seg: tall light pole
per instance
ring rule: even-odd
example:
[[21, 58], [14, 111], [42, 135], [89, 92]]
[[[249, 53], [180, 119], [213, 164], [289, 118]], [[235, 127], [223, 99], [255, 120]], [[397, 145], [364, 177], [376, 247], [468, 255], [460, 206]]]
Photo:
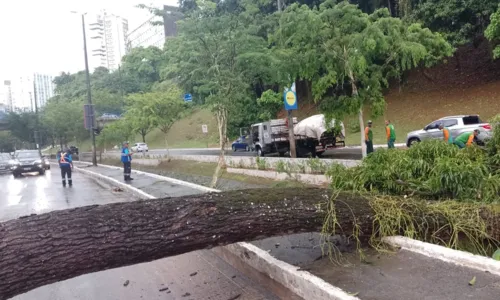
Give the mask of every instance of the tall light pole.
[[[90, 117], [91, 121], [89, 125], [89, 129], [92, 140], [92, 165], [97, 166], [96, 143], [94, 128], [95, 123], [95, 119], [94, 110], [92, 106], [91, 88], [90, 81], [90, 75], [88, 62], [87, 47], [86, 35], [85, 24], [85, 14], [81, 14], [82, 23], [83, 37], [84, 52], [85, 64], [86, 77], [87, 93], [87, 101], [90, 107], [91, 107], [90, 111], [92, 115]], [[77, 12], [72, 12], [75, 13]]]

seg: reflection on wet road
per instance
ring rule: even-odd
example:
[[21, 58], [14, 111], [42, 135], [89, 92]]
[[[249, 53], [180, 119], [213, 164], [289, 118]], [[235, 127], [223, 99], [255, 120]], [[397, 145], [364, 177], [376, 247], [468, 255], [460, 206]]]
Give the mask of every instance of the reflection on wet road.
[[74, 187], [62, 187], [58, 168], [53, 170], [47, 171], [45, 175], [26, 174], [22, 177], [16, 178], [9, 174], [0, 175], [0, 221], [4, 221], [26, 215], [43, 213], [55, 210], [65, 209], [82, 206], [134, 200], [131, 195], [121, 192], [116, 193], [112, 191], [110, 187], [97, 184], [94, 180], [83, 176], [79, 173], [73, 173]]

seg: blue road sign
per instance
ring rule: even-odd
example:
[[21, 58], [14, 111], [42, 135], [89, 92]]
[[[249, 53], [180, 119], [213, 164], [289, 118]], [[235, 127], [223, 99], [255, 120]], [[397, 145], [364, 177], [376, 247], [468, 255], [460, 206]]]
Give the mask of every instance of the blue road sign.
[[184, 101], [187, 102], [192, 102], [192, 95], [188, 93], [184, 95]]

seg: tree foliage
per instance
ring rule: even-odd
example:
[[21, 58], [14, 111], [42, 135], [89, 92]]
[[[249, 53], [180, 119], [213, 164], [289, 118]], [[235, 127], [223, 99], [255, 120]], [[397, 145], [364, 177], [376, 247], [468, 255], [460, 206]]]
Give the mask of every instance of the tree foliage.
[[490, 25], [486, 28], [485, 35], [487, 39], [496, 45], [494, 48], [493, 53], [494, 58], [500, 58], [500, 3], [497, 10], [497, 11], [491, 15], [491, 21]]
[[496, 9], [498, 4], [498, 0], [423, 0], [410, 5], [412, 7], [407, 16], [410, 21], [415, 22], [421, 22], [424, 26], [429, 28], [433, 31], [440, 32], [450, 42], [454, 45], [462, 45], [473, 41], [482, 36], [485, 29], [488, 25], [490, 16]]
[[[387, 9], [381, 9], [369, 14], [363, 13], [357, 6], [344, 2], [337, 4], [333, 1], [326, 1], [318, 8], [311, 9], [306, 6], [292, 5], [281, 15], [280, 28], [273, 38], [285, 61], [290, 62], [288, 72], [294, 78], [312, 80], [312, 91], [315, 100], [321, 102], [321, 108], [330, 119], [341, 119], [350, 114], [359, 114], [360, 128], [363, 128], [363, 108], [369, 106], [375, 115], [380, 115], [386, 109], [382, 90], [387, 87], [390, 78], [399, 78], [403, 72], [420, 66], [428, 67], [442, 60], [453, 53], [453, 49], [440, 34], [436, 34], [416, 23], [408, 24], [397, 18], [391, 17]], [[312, 36], [310, 32], [317, 33]], [[363, 145], [363, 134], [361, 140]]]

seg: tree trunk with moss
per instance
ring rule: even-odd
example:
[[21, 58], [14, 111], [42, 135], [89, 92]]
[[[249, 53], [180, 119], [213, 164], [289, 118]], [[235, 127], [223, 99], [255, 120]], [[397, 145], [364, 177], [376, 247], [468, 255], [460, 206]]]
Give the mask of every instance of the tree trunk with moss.
[[[278, 189], [271, 192], [265, 189], [198, 195], [175, 198], [90, 206], [25, 217], [0, 224], [0, 299], [6, 299], [41, 286], [88, 273], [140, 263], [201, 249], [284, 234], [319, 231], [323, 226], [324, 212], [318, 205], [329, 200], [329, 192], [322, 189]], [[373, 212], [366, 203], [357, 199], [345, 198], [343, 204], [338, 205], [337, 212], [339, 222], [343, 229], [349, 231], [352, 226], [352, 214], [346, 203], [360, 215], [358, 222], [364, 224], [363, 233], [370, 234]]]

